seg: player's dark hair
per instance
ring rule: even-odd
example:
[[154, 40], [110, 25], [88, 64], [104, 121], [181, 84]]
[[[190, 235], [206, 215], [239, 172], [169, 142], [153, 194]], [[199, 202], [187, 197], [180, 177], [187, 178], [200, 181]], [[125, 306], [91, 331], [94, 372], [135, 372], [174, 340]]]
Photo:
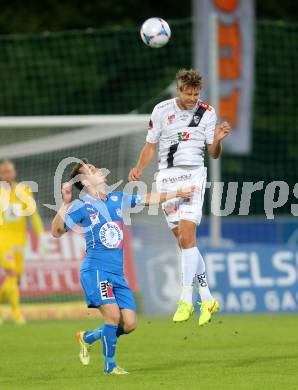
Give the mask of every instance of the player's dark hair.
[[201, 89], [203, 85], [203, 79], [199, 72], [193, 69], [189, 69], [189, 70], [183, 68], [178, 71], [176, 75], [177, 88], [181, 90], [182, 90], [187, 87], [196, 88], [197, 88]]
[[[83, 165], [88, 164], [89, 164], [89, 162], [87, 158], [82, 158], [80, 162], [76, 163], [72, 169], [70, 174], [70, 178], [72, 179], [79, 174], [80, 174], [80, 170]], [[84, 188], [83, 183], [82, 185], [81, 181], [78, 181], [74, 183], [74, 186], [80, 191]]]

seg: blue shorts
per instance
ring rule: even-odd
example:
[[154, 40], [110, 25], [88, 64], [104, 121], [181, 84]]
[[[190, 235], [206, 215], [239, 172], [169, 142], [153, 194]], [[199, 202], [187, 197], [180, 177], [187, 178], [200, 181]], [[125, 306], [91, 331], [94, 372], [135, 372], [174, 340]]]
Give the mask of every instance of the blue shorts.
[[132, 291], [128, 286], [124, 276], [100, 270], [90, 270], [86, 271], [81, 271], [80, 276], [80, 281], [85, 295], [87, 306], [90, 308], [96, 308], [105, 304], [117, 304], [120, 309], [128, 309], [136, 311], [136, 306]]

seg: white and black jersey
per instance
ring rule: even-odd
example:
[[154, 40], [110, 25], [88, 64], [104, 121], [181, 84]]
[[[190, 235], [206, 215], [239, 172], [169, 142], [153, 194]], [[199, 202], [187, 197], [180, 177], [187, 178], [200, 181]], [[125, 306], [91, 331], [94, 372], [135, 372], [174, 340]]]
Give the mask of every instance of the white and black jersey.
[[176, 97], [162, 102], [155, 106], [150, 119], [148, 133], [146, 139], [147, 143], [155, 143], [159, 142], [159, 169], [168, 168], [178, 166], [204, 166], [204, 152], [206, 144], [212, 144], [213, 142], [216, 123], [216, 114], [214, 108], [199, 100], [192, 110], [181, 110], [176, 103]]

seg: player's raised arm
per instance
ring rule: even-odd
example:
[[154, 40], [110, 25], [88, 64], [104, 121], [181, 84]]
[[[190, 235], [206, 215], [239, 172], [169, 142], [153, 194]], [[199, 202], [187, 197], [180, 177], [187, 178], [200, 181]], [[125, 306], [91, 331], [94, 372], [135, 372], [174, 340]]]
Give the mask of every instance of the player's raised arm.
[[67, 182], [62, 185], [62, 192], [63, 204], [58, 211], [52, 222], [51, 231], [52, 235], [56, 238], [60, 237], [66, 232], [65, 227], [65, 217], [68, 210], [71, 204], [72, 198], [72, 187], [70, 183]]
[[139, 159], [135, 167], [131, 169], [128, 176], [128, 180], [130, 181], [134, 181], [139, 180], [140, 176], [142, 175], [143, 171], [145, 168], [149, 163], [153, 157], [155, 153], [156, 148], [156, 144], [154, 143], [149, 143], [147, 142], [144, 146], [140, 153]]
[[193, 193], [197, 191], [197, 187], [193, 186], [191, 187], [185, 188], [180, 191], [173, 192], [153, 193], [147, 193], [144, 197], [144, 199], [142, 203], [146, 205], [162, 203], [168, 200], [175, 198], [188, 198], [192, 197]]

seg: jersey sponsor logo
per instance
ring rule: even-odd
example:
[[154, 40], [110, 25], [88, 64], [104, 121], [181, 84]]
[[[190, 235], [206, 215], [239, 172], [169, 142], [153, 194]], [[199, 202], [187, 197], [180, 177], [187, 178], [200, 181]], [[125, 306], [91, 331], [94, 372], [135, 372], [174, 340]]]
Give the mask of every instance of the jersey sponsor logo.
[[175, 183], [177, 182], [190, 180], [192, 176], [191, 172], [190, 174], [184, 174], [179, 176], [173, 177], [164, 178], [162, 181], [162, 183]]
[[94, 225], [100, 223], [99, 217], [97, 213], [93, 213], [89, 215], [89, 217], [91, 221], [92, 225]]
[[99, 234], [99, 238], [101, 242], [105, 247], [110, 249], [117, 248], [119, 247], [122, 242], [123, 238], [123, 232], [120, 226], [115, 222], [106, 222], [100, 229]]
[[121, 209], [119, 208], [117, 208], [116, 211], [117, 216], [121, 218], [122, 218], [123, 214]]
[[168, 119], [168, 124], [171, 124], [176, 117], [175, 114], [172, 114], [168, 116], [167, 121]]
[[112, 195], [110, 198], [112, 201], [117, 202], [118, 200], [118, 196], [116, 195]]
[[178, 142], [184, 141], [188, 141], [190, 138], [190, 133], [186, 131], [182, 131], [184, 132], [178, 132]]
[[191, 139], [190, 137], [190, 133], [186, 131], [182, 131], [184, 132], [178, 132], [177, 134], [177, 138], [170, 141], [171, 146], [179, 144], [180, 142], [187, 141]]
[[100, 291], [101, 297], [102, 300], [111, 299], [115, 298], [114, 297], [112, 286], [112, 285], [109, 281], [105, 280], [106, 281], [100, 281], [99, 284]]

